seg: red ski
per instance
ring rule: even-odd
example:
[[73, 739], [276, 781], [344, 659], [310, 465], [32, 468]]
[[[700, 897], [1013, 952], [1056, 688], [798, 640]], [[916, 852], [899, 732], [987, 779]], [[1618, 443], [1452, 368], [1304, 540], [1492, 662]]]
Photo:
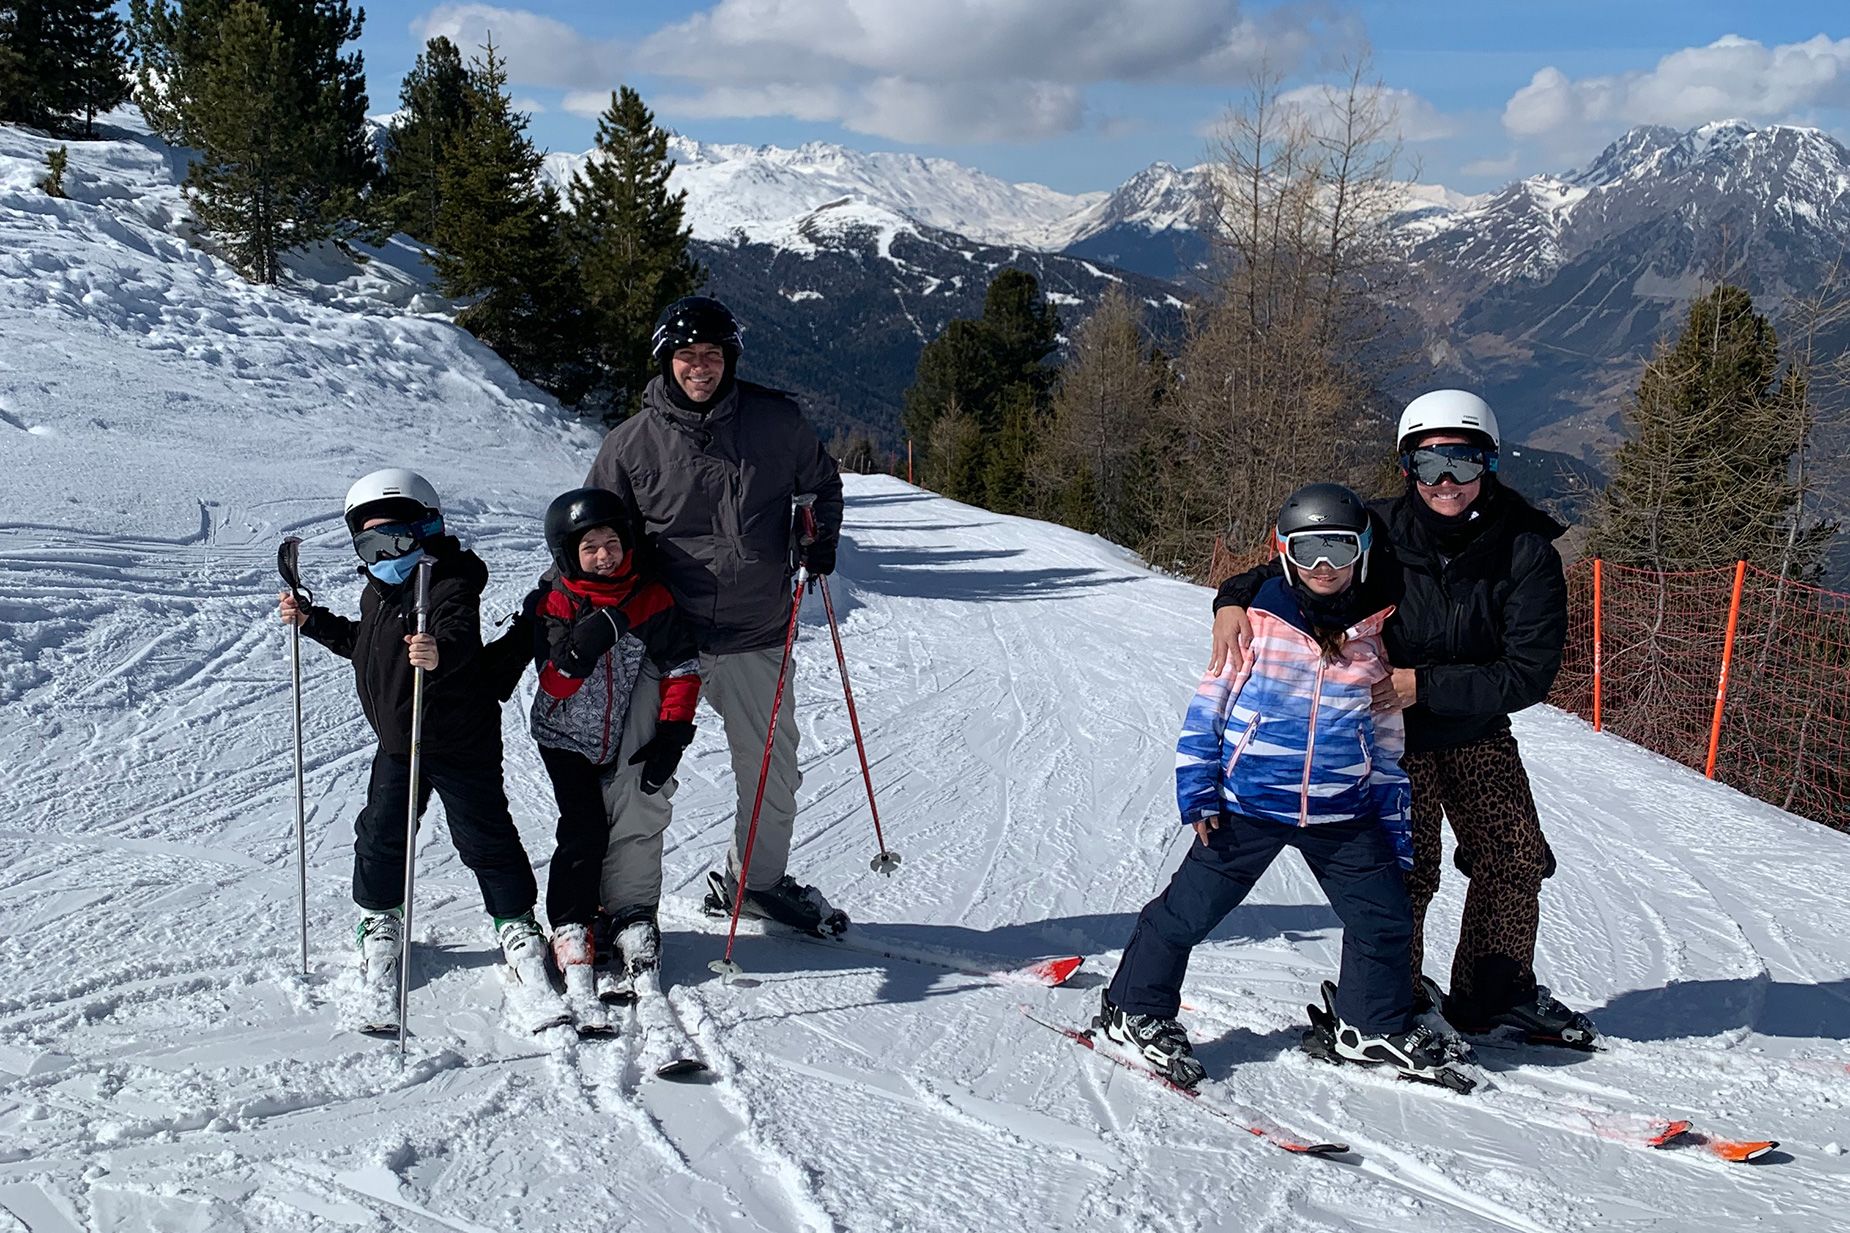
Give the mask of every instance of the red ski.
[[1311, 1156], [1338, 1156], [1349, 1152], [1348, 1144], [1308, 1141], [1255, 1111], [1222, 1107], [1219, 1103], [1205, 1099], [1199, 1091], [1176, 1084], [1168, 1078], [1109, 1049], [1101, 1049], [1092, 1033], [1041, 1019], [1024, 1005], [1021, 1012], [1031, 1021], [1056, 1032], [1105, 1060], [1141, 1076], [1186, 1099], [1197, 1108], [1246, 1133], [1288, 1152]]

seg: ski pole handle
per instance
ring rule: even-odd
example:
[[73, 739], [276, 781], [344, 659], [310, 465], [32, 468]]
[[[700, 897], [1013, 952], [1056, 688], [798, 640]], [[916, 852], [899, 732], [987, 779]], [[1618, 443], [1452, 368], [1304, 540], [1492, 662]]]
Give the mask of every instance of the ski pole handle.
[[415, 602], [415, 633], [420, 634], [427, 632], [427, 627], [430, 603], [429, 598], [430, 578], [434, 568], [434, 560], [426, 554], [416, 565]]

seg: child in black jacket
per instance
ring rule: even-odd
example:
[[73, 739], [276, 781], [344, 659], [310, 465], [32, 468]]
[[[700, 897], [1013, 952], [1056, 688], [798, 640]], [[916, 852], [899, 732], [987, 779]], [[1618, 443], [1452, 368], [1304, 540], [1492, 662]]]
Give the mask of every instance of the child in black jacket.
[[[280, 594], [281, 618], [353, 664], [361, 708], [378, 738], [365, 805], [357, 818], [353, 894], [363, 914], [357, 930], [363, 985], [369, 989], [395, 988], [402, 933], [411, 718], [414, 668], [425, 669], [424, 716], [420, 760], [420, 817], [433, 790], [440, 796], [459, 856], [477, 876], [483, 899], [510, 964], [518, 969], [523, 956], [544, 956], [544, 940], [531, 912], [538, 896], [534, 874], [511, 817], [502, 779], [499, 697], [481, 662], [480, 599], [489, 575], [482, 561], [445, 532], [436, 492], [424, 478], [405, 469], [387, 469], [364, 476], [348, 492], [344, 510], [364, 578], [357, 623], [314, 604], [299, 608], [289, 590]], [[426, 633], [416, 634], [414, 570], [425, 556], [433, 561]]]

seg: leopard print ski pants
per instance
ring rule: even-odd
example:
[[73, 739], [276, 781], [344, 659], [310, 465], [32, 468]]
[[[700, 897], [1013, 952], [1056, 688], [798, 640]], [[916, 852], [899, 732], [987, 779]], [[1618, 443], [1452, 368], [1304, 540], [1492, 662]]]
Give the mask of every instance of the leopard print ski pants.
[[1448, 1005], [1490, 1015], [1530, 998], [1536, 985], [1533, 967], [1542, 880], [1552, 871], [1552, 861], [1515, 738], [1506, 731], [1460, 747], [1405, 755], [1401, 763], [1411, 782], [1414, 867], [1405, 877], [1414, 913], [1412, 964], [1416, 982], [1422, 971], [1424, 919], [1441, 880], [1442, 816], [1450, 820], [1458, 847], [1457, 862], [1470, 878], [1452, 970]]

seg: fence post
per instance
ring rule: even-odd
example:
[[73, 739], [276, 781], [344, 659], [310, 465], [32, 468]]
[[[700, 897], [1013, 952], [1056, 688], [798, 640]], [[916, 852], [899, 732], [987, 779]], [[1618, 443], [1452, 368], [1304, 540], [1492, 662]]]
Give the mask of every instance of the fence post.
[[1743, 590], [1746, 562], [1742, 560], [1737, 562], [1716, 697], [1713, 715], [1705, 774], [1707, 778], [1714, 780], [1724, 704], [1727, 688]]
[[1602, 731], [1602, 662], [1603, 561], [1596, 557], [1592, 562], [1593, 596], [1593, 663], [1592, 724], [1595, 732]]

